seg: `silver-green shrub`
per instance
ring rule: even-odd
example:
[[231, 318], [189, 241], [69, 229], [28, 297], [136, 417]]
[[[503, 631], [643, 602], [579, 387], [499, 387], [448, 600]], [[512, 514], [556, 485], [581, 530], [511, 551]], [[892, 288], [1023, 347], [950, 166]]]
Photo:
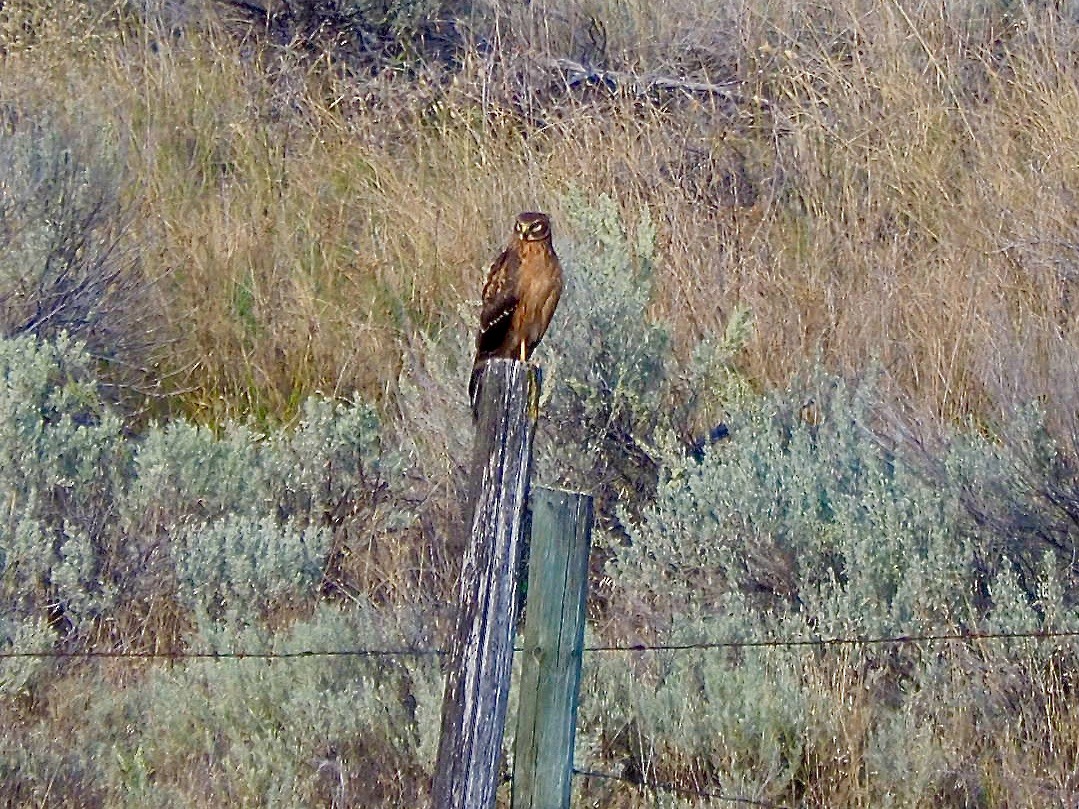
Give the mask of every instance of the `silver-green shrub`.
[[305, 596], [313, 601], [314, 589], [320, 581], [329, 542], [329, 531], [319, 526], [302, 528], [289, 523], [280, 524], [272, 517], [257, 518], [231, 515], [215, 521], [182, 528], [173, 537], [173, 552], [176, 560], [179, 596], [198, 616], [248, 623], [253, 622], [273, 611], [299, 606]]
[[561, 259], [566, 268], [566, 287], [548, 339], [543, 422], [537, 436], [535, 470], [538, 481], [596, 492], [601, 513], [608, 514], [615, 499], [641, 503], [650, 498], [655, 484], [655, 465], [646, 447], [662, 409], [668, 349], [668, 330], [649, 316], [656, 234], [646, 211], [634, 228], [625, 223], [615, 202], [607, 196], [588, 201], [576, 193], [565, 198], [566, 233], [559, 245]]
[[[90, 729], [83, 748], [100, 745], [104, 755], [97, 757], [98, 778], [118, 797], [130, 794], [134, 805], [168, 805], [169, 797], [192, 795], [188, 772], [199, 772], [198, 798], [212, 805], [306, 806], [317, 805], [420, 805], [437, 748], [442, 682], [435, 656], [372, 657], [342, 655], [304, 658], [190, 661], [153, 672], [142, 684], [102, 699], [93, 708], [97, 727], [115, 727], [138, 715], [139, 721], [125, 737]], [[218, 648], [285, 653], [399, 647], [409, 645], [384, 611], [362, 602], [344, 608], [323, 606], [310, 618], [276, 634], [254, 626], [221, 627], [214, 631], [213, 643]]]
[[78, 338], [99, 362], [109, 381], [123, 389], [156, 385], [155, 366], [169, 340], [152, 283], [142, 272], [137, 246], [129, 236], [130, 215], [122, 195], [126, 182], [116, 133], [100, 120], [66, 116], [45, 107], [6, 117], [0, 110], [0, 336], [32, 335], [53, 340], [65, 332]]
[[[1029, 570], [1001, 554], [1001, 538], [969, 518], [969, 485], [976, 478], [1004, 488], [1007, 478], [983, 474], [1007, 448], [984, 438], [957, 436], [932, 467], [910, 448], [887, 441], [877, 430], [878, 394], [872, 381], [855, 384], [821, 375], [810, 389], [745, 400], [730, 411], [730, 437], [705, 448], [699, 460], [674, 441], [656, 441], [663, 460], [655, 502], [636, 519], [626, 519], [627, 542], [613, 548], [608, 626], [631, 638], [686, 645], [987, 632], [1073, 631], [1079, 614], [1067, 595], [1061, 565], [1051, 551]], [[962, 751], [942, 747], [946, 735], [923, 728], [957, 725], [970, 735], [1006, 732], [1001, 716], [1021, 714], [1023, 731], [1009, 734], [1029, 745], [1053, 745], [1054, 732], [1032, 717], [1051, 708], [1061, 685], [1059, 669], [1073, 659], [1065, 641], [1012, 639], [969, 644], [940, 642], [607, 653], [589, 655], [581, 726], [590, 756], [621, 756], [654, 781], [707, 771], [724, 792], [757, 800], [787, 802], [805, 782], [825, 784], [838, 739], [848, 738], [847, 756], [866, 756], [866, 789], [881, 806], [910, 806], [979, 800], [980, 788]], [[941, 768], [950, 758], [956, 771]]]
[[405, 467], [403, 456], [383, 446], [379, 418], [365, 402], [340, 403], [315, 398], [305, 404], [299, 424], [267, 438], [242, 424], [230, 423], [215, 431], [178, 420], [148, 427], [140, 436], [127, 435], [121, 418], [100, 396], [93, 362], [82, 345], [65, 336], [52, 343], [26, 336], [0, 342], [0, 493], [8, 514], [0, 526], [0, 598], [13, 614], [29, 617], [47, 614], [62, 635], [125, 605], [173, 599], [178, 586], [182, 596], [175, 606], [217, 616], [235, 612], [257, 620], [286, 606], [315, 602], [333, 539], [340, 531], [369, 538], [410, 522], [409, 510], [395, 505]]
[[268, 478], [263, 458], [265, 451], [263, 438], [245, 425], [229, 423], [219, 432], [183, 421], [172, 421], [162, 425], [153, 425], [137, 443], [135, 454], [135, 476], [124, 506], [128, 519], [144, 525], [151, 522], [169, 529], [189, 516], [211, 519], [231, 514], [260, 515], [271, 511], [274, 504], [274, 486]]
[[[28, 655], [38, 652], [45, 652], [51, 647], [55, 637], [44, 615], [21, 618], [10, 615], [0, 616], [0, 652], [11, 655]], [[24, 657], [10, 657], [0, 660], [0, 699], [7, 699], [23, 694], [35, 679], [49, 671], [48, 661], [44, 658], [28, 656]]]
[[[678, 781], [687, 767], [714, 774], [710, 788], [731, 795], [766, 801], [786, 795], [797, 778], [811, 720], [813, 694], [804, 686], [804, 654], [783, 649], [753, 649], [744, 651], [610, 652], [586, 656], [579, 723], [578, 761], [600, 769], [612, 758], [652, 782]], [[743, 616], [731, 615], [721, 620], [690, 624], [695, 632], [708, 631], [715, 637], [745, 637]]]
[[1052, 430], [1043, 404], [1036, 404], [1019, 409], [992, 431], [971, 429], [954, 437], [940, 455], [925, 462], [939, 484], [959, 491], [969, 531], [978, 537], [978, 556], [988, 572], [996, 571], [1003, 556], [1017, 569], [1024, 589], [1032, 594], [1047, 551], [1053, 555], [1070, 602], [1079, 601], [1079, 562], [1079, 454], [1079, 412], [1056, 419], [1065, 422]]
[[228, 423], [218, 432], [179, 421], [151, 427], [138, 443], [134, 459], [136, 475], [122, 508], [132, 525], [167, 539], [184, 603], [217, 616], [248, 613], [252, 619], [299, 599], [302, 592], [313, 603], [336, 532], [348, 531], [369, 536], [408, 519], [407, 510], [392, 505], [404, 467], [402, 456], [383, 447], [379, 417], [365, 402], [340, 403], [314, 397], [304, 404], [298, 425], [266, 437], [241, 424]]
[[[668, 352], [668, 329], [649, 316], [648, 310], [652, 296], [652, 275], [656, 257], [655, 230], [646, 210], [635, 227], [626, 226], [615, 202], [605, 195], [590, 203], [577, 193], [566, 197], [566, 228], [572, 236], [561, 257], [567, 268], [566, 287], [551, 339], [552, 349], [559, 358], [552, 369], [557, 381], [568, 388], [578, 399], [572, 403], [588, 420], [590, 426], [602, 427], [605, 420], [624, 418], [632, 420], [652, 418], [660, 400]], [[556, 397], [552, 407], [561, 404]]]
[[558, 247], [566, 272], [566, 287], [547, 342], [544, 418], [536, 443], [536, 477], [543, 482], [591, 491], [596, 495], [604, 526], [617, 526], [616, 502], [635, 516], [653, 500], [665, 443], [692, 444], [720, 424], [728, 403], [748, 394], [748, 385], [733, 361], [752, 334], [752, 317], [746, 308], [734, 307], [723, 334], [699, 342], [687, 363], [678, 362], [671, 353], [669, 326], [652, 315], [653, 279], [657, 258], [656, 229], [646, 208], [635, 221], [628, 220], [614, 200], [604, 194], [593, 200], [571, 192], [563, 201], [566, 225]]
[[[384, 445], [378, 416], [366, 402], [308, 401], [298, 424], [267, 437], [239, 423], [211, 430], [177, 420], [132, 434], [99, 394], [94, 364], [82, 345], [64, 336], [52, 343], [25, 336], [0, 342], [0, 497], [10, 518], [0, 522], [0, 652], [17, 654], [94, 648], [164, 652], [294, 652], [382, 647], [432, 648], [430, 617], [365, 602], [336, 570], [339, 605], [328, 606], [323, 589], [330, 559], [344, 547], [355, 557], [378, 545], [374, 540], [411, 522], [410, 508], [396, 504], [407, 467], [405, 456]], [[0, 661], [0, 713], [11, 730], [0, 736], [1, 799], [17, 804], [47, 800], [164, 807], [206, 798], [213, 804], [305, 805], [310, 802], [414, 804], [421, 800], [436, 742], [442, 685], [436, 656], [424, 654], [412, 658], [344, 656], [176, 663], [170, 667], [110, 682], [90, 664], [18, 656]], [[52, 721], [29, 707], [54, 685], [89, 695], [65, 728], [65, 746], [55, 749], [34, 736]], [[191, 776], [204, 770], [206, 781], [193, 787]], [[365, 775], [377, 767], [386, 771], [374, 780]]]
[[116, 599], [118, 583], [111, 574], [122, 553], [112, 529], [130, 457], [123, 435], [121, 420], [101, 400], [84, 346], [63, 335], [54, 344], [28, 336], [0, 341], [0, 499], [5, 504], [6, 518], [0, 522], [0, 596], [6, 609], [24, 617], [48, 611], [73, 625], [109, 609]]
[[655, 503], [629, 532], [632, 543], [618, 554], [617, 573], [628, 587], [677, 605], [676, 615], [707, 616], [729, 593], [740, 593], [759, 608], [804, 616], [820, 635], [874, 634], [911, 631], [947, 623], [965, 615], [970, 598], [972, 553], [969, 539], [958, 529], [958, 494], [939, 487], [886, 448], [872, 430], [871, 387], [850, 388], [840, 380], [830, 380], [817, 394], [812, 417], [799, 407], [798, 397], [766, 396], [731, 414], [730, 439], [708, 446], [699, 464], [671, 447]]
[[347, 403], [312, 397], [304, 402], [297, 426], [272, 438], [267, 448], [264, 464], [279, 513], [308, 522], [338, 524], [347, 516], [367, 510], [370, 519], [372, 509], [391, 496], [405, 470], [405, 462], [401, 453], [385, 446], [380, 418], [371, 405], [359, 399]]

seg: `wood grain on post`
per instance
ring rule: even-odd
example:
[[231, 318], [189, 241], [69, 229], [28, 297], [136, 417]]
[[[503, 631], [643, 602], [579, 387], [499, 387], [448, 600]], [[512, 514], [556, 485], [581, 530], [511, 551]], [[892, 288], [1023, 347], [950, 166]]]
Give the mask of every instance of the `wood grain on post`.
[[539, 378], [533, 367], [514, 360], [491, 359], [484, 368], [478, 399], [473, 468], [471, 533], [464, 555], [460, 581], [458, 614], [442, 708], [442, 729], [432, 792], [434, 809], [488, 809], [495, 804], [512, 664], [518, 568], [528, 493], [537, 411]]
[[514, 759], [512, 809], [568, 809], [571, 795], [574, 743], [581, 669], [594, 499], [587, 494], [536, 487], [532, 495], [530, 556], [523, 664]]

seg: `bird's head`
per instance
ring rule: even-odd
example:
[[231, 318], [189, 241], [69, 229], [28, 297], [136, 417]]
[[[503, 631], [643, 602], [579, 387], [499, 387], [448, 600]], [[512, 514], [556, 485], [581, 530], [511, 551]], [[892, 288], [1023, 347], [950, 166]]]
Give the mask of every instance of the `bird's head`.
[[519, 214], [515, 222], [514, 229], [515, 237], [523, 241], [541, 241], [549, 239], [551, 234], [550, 220], [547, 214], [536, 212], [524, 212]]

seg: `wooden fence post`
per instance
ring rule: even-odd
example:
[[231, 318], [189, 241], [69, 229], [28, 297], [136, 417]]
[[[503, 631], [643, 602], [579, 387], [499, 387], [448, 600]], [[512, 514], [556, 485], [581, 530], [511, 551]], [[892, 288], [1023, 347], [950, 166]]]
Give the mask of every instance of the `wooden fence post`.
[[533, 491], [527, 609], [525, 617], [524, 656], [515, 746], [512, 809], [569, 809], [572, 783], [574, 744], [580, 681], [594, 500], [587, 494], [538, 487]]
[[442, 727], [432, 791], [434, 809], [488, 809], [494, 806], [512, 666], [518, 571], [523, 520], [527, 504], [533, 440], [537, 418], [539, 377], [532, 367], [514, 360], [497, 359], [488, 362], [481, 381], [474, 448], [471, 535], [464, 553], [459, 592], [459, 609], [442, 706]]

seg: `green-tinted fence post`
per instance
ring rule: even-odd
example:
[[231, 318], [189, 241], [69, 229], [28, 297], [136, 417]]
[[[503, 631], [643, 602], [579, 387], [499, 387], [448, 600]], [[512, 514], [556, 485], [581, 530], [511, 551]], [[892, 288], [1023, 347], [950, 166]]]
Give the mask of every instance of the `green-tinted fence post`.
[[593, 509], [592, 497], [586, 494], [537, 487], [533, 492], [524, 651], [513, 774], [513, 809], [568, 809], [571, 795], [575, 731], [581, 671]]

